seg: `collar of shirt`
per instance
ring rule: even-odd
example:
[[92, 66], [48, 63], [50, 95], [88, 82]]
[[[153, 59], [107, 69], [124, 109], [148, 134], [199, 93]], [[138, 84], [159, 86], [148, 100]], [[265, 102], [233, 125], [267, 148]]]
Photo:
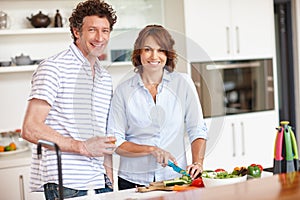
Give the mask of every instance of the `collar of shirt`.
[[[84, 69], [87, 73], [87, 74], [91, 76], [92, 75], [92, 71], [90, 66], [90, 62], [88, 60], [82, 53], [77, 46], [76, 46], [73, 42], [70, 46], [71, 51], [73, 52], [78, 61], [82, 63], [83, 70]], [[94, 67], [96, 72], [98, 68], [100, 72], [104, 69], [101, 64], [98, 58], [97, 57]]]
[[[144, 86], [144, 84], [142, 80], [141, 75], [137, 76], [136, 76], [132, 79], [131, 86], [133, 87], [137, 85], [138, 85], [142, 87]], [[164, 82], [169, 82], [171, 79], [171, 73], [165, 69], [164, 69], [162, 81], [162, 82], [166, 83]]]

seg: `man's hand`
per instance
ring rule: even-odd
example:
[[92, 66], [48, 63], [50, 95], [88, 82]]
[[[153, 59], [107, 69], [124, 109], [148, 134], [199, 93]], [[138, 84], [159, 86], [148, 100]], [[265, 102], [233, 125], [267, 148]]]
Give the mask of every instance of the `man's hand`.
[[113, 143], [115, 143], [116, 139], [115, 137], [105, 137], [95, 136], [97, 137], [93, 137], [83, 142], [83, 147], [81, 153], [82, 154], [86, 156], [93, 157], [101, 157], [105, 155], [103, 154], [112, 154], [117, 146]]

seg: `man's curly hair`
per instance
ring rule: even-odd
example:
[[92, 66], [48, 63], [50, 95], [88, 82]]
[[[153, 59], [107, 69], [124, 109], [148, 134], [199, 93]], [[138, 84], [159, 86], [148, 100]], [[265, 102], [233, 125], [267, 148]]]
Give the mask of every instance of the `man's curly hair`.
[[78, 4], [76, 8], [74, 9], [72, 14], [70, 18], [69, 19], [70, 24], [70, 28], [74, 42], [76, 41], [76, 38], [73, 32], [72, 28], [75, 28], [80, 31], [82, 30], [83, 21], [84, 17], [89, 16], [98, 16], [101, 18], [105, 18], [109, 21], [110, 25], [110, 29], [112, 32], [113, 28], [113, 27], [117, 20], [116, 12], [113, 10], [112, 6], [101, 0], [88, 0]]

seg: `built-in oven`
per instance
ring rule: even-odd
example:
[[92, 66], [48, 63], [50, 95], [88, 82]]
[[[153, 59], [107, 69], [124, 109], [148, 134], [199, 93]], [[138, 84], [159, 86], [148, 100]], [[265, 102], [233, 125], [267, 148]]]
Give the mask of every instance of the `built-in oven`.
[[244, 113], [268, 110], [274, 109], [274, 95], [273, 68], [272, 59], [260, 59], [258, 60], [221, 61], [209, 62], [195, 62], [191, 64], [191, 70], [192, 78], [195, 84], [202, 107], [204, 118]]

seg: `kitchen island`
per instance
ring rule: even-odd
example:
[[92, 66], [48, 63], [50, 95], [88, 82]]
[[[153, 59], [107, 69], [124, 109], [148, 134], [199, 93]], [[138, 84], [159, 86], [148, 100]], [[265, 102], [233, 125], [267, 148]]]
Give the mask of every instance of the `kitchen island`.
[[157, 191], [145, 193], [136, 193], [134, 189], [96, 195], [91, 198], [87, 196], [84, 197], [74, 198], [72, 200], [85, 200], [91, 199], [95, 200], [106, 199], [120, 200], [139, 199], [164, 200], [179, 199], [181, 200], [186, 199], [209, 199], [209, 200], [213, 199], [248, 200], [246, 199], [265, 200], [285, 200], [292, 199], [290, 200], [300, 199], [300, 172], [293, 172], [289, 173], [278, 174], [273, 176], [266, 177], [259, 179], [252, 179], [245, 182], [224, 186], [215, 187], [209, 188], [201, 188], [193, 190], [182, 192], [175, 192]]

